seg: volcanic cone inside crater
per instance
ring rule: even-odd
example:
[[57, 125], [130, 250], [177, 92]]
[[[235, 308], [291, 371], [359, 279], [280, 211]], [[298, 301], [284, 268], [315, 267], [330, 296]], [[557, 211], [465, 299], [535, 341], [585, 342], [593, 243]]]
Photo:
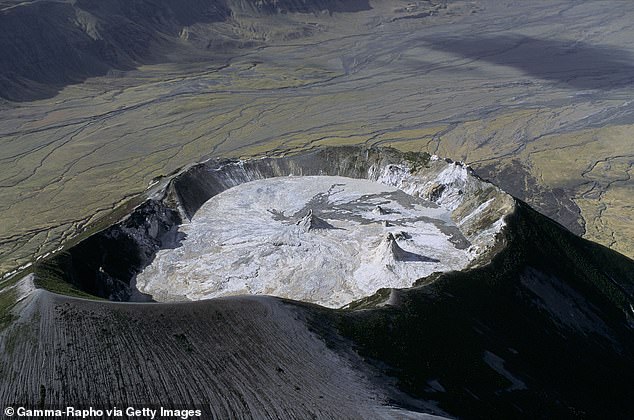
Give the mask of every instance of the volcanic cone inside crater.
[[267, 294], [315, 303], [330, 307], [339, 307], [360, 298], [371, 295], [383, 287], [409, 287], [418, 279], [437, 271], [457, 270], [465, 267], [474, 256], [467, 250], [470, 244], [451, 220], [449, 211], [431, 202], [412, 196], [397, 188], [368, 180], [333, 176], [287, 176], [252, 181], [228, 189], [210, 199], [196, 213], [190, 222], [179, 226], [185, 237], [180, 247], [160, 251], [153, 262], [137, 277], [136, 287], [159, 301], [193, 300], [237, 294]]

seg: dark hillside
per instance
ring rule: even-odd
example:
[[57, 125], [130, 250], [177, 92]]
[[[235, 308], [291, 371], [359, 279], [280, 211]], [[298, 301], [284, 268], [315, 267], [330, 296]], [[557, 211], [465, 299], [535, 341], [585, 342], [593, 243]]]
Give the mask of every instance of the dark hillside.
[[230, 20], [242, 15], [265, 19], [272, 15], [289, 13], [352, 12], [370, 9], [367, 0], [344, 1], [330, 0], [301, 1], [295, 0], [274, 1], [202, 0], [147, 0], [133, 1], [119, 0], [79, 0], [75, 2], [39, 1], [0, 9], [0, 98], [16, 101], [27, 101], [51, 96], [66, 85], [80, 82], [89, 77], [106, 75], [109, 70], [130, 70], [141, 64], [169, 61], [168, 54], [183, 48], [183, 41], [178, 38], [183, 28], [196, 24], [206, 25]]
[[626, 418], [634, 409], [634, 325], [630, 305], [632, 298], [628, 292], [634, 284], [634, 262], [604, 247], [579, 238], [522, 203], [510, 221], [506, 239], [508, 247], [496, 256], [490, 265], [474, 270], [440, 275], [431, 285], [398, 292], [394, 308], [350, 311], [341, 318], [341, 331], [355, 341], [363, 355], [391, 366], [389, 373], [398, 377], [403, 388], [420, 398], [440, 401], [441, 408], [454, 415], [466, 418]]

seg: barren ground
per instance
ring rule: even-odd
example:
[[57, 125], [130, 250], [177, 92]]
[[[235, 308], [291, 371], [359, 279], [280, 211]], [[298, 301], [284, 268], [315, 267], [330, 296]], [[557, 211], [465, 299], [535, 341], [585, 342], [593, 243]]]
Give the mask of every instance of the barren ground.
[[181, 227], [182, 245], [174, 249], [161, 250], [154, 261], [136, 279], [138, 289], [159, 301], [197, 300], [221, 296], [245, 294], [266, 294], [333, 307], [339, 307], [372, 294], [384, 287], [408, 288], [417, 280], [435, 272], [464, 269], [474, 256], [466, 250], [470, 244], [450, 218], [450, 213], [434, 203], [415, 198], [395, 188], [370, 181], [328, 176], [282, 177], [250, 182], [227, 190], [207, 201], [190, 222]]
[[197, 62], [151, 65], [66, 87], [53, 98], [17, 104], [2, 102], [0, 120], [0, 273], [55, 248], [134, 194], [144, 191], [153, 179], [208, 156], [242, 156], [274, 154], [326, 144], [387, 144], [404, 149], [428, 151], [470, 163], [478, 172], [583, 235], [632, 257], [634, 253], [634, 227], [632, 168], [634, 151], [633, 54], [631, 43], [634, 6], [631, 2], [558, 1], [540, 2], [482, 0], [470, 2], [449, 2], [432, 15], [394, 11], [406, 2], [373, 2], [373, 10], [329, 15], [296, 15], [290, 18], [318, 28], [311, 37], [271, 42]]

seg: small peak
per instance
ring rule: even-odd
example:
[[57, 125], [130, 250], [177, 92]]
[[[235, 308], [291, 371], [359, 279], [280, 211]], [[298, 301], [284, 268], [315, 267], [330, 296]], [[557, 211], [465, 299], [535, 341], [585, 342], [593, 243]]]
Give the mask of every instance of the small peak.
[[386, 227], [391, 227], [392, 225], [389, 221], [385, 220], [384, 222], [383, 220], [383, 226]]
[[386, 258], [390, 260], [399, 260], [401, 255], [405, 252], [398, 244], [395, 237], [392, 232], [388, 232], [384, 239], [380, 245], [380, 252], [383, 258]]
[[393, 235], [396, 240], [403, 239], [411, 239], [411, 235], [405, 231], [399, 231], [401, 232], [397, 232]]
[[321, 229], [334, 229], [334, 226], [333, 226], [324, 220], [314, 215], [312, 209], [309, 209], [305, 216], [300, 220], [296, 223], [304, 232], [308, 232], [312, 230]]
[[397, 242], [398, 237], [405, 232], [397, 233], [397, 237], [390, 231], [381, 242], [377, 250], [376, 256], [386, 264], [392, 264], [396, 262], [439, 262], [437, 260], [413, 253], [402, 249]]
[[386, 209], [385, 209], [379, 205], [377, 205], [373, 211], [373, 213], [381, 215], [385, 215], [390, 213], [390, 211]]

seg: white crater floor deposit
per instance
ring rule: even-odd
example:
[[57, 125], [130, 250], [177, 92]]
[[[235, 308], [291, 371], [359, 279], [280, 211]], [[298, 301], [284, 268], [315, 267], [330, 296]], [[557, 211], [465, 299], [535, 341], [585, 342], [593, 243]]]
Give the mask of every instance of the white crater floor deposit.
[[451, 220], [449, 212], [433, 203], [411, 196], [396, 188], [366, 180], [329, 176], [306, 176], [273, 178], [245, 183], [218, 194], [203, 205], [190, 222], [179, 227], [184, 236], [181, 247], [159, 251], [153, 263], [137, 276], [137, 288], [159, 301], [197, 300], [237, 294], [266, 294], [315, 303], [330, 307], [340, 307], [360, 298], [374, 294], [378, 289], [386, 287], [400, 288], [409, 287], [418, 279], [437, 271], [458, 270], [464, 268], [473, 257], [467, 250], [470, 244]]

